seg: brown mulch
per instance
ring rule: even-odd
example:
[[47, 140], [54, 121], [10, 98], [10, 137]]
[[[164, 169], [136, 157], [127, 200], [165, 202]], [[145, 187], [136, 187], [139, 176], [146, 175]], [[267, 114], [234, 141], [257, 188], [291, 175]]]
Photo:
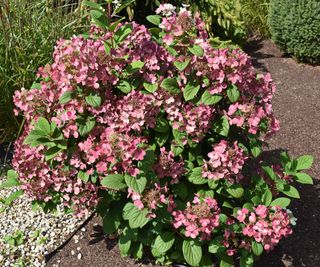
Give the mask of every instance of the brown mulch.
[[[286, 150], [293, 156], [304, 154], [312, 154], [315, 158], [315, 164], [309, 173], [315, 178], [320, 178], [320, 68], [297, 63], [289, 58], [285, 58], [271, 41], [258, 41], [252, 40], [245, 49], [252, 57], [255, 65], [259, 70], [270, 72], [277, 86], [277, 91], [274, 101], [274, 110], [281, 123], [281, 130], [270, 141], [270, 149], [275, 151]], [[269, 253], [262, 256], [260, 261], [256, 263], [256, 267], [320, 267], [320, 182], [316, 181], [314, 186], [307, 185], [299, 186], [301, 199], [294, 202], [292, 209], [298, 220], [297, 225], [294, 229], [294, 234], [290, 237], [281, 241], [278, 247]], [[121, 258], [115, 241], [105, 239], [102, 232], [101, 222], [99, 218], [95, 218], [87, 224], [83, 237], [77, 244], [72, 240], [61, 250], [48, 260], [48, 266], [73, 267], [97, 267], [156, 266], [151, 263], [136, 263], [131, 259]], [[81, 253], [81, 260], [76, 259], [79, 252]], [[76, 255], [71, 255], [73, 250]]]

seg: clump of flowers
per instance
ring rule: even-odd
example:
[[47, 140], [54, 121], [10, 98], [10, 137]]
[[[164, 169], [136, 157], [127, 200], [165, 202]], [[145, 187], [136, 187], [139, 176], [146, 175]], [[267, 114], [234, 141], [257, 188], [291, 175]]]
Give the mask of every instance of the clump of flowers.
[[217, 202], [214, 198], [207, 197], [202, 200], [197, 196], [195, 196], [192, 203], [188, 202], [186, 209], [182, 211], [181, 210], [173, 211], [172, 213], [173, 217], [173, 224], [174, 228], [178, 229], [182, 227], [185, 228], [185, 236], [190, 237], [194, 239], [200, 236], [200, 240], [209, 240], [213, 230], [219, 226], [219, 216], [220, 210], [218, 206]]
[[282, 238], [288, 236], [292, 233], [292, 229], [290, 225], [290, 218], [288, 213], [281, 208], [276, 206], [276, 207], [269, 208], [263, 205], [259, 205], [251, 212], [245, 208], [237, 211], [237, 220], [245, 225], [242, 231], [244, 236], [252, 237], [255, 241], [262, 244], [265, 250], [269, 250], [273, 249], [275, 245], [277, 245]]
[[16, 173], [8, 178], [20, 183], [26, 195], [41, 206], [53, 208], [60, 203], [80, 217], [96, 209], [103, 218], [106, 232], [119, 234], [120, 253], [141, 258], [147, 246], [159, 263], [186, 262], [192, 266], [200, 266], [208, 253], [214, 254], [220, 259], [226, 257], [232, 263], [232, 256], [241, 257], [241, 261], [246, 262], [261, 254], [262, 250], [271, 250], [282, 239], [292, 233], [290, 215], [285, 209], [290, 203], [289, 197], [298, 199], [299, 193], [291, 182], [312, 183], [311, 177], [301, 171], [312, 166], [312, 156], [302, 156], [293, 160], [284, 152], [276, 163], [282, 167], [274, 168], [260, 157], [262, 146], [269, 136], [279, 130], [279, 123], [273, 114], [272, 102], [275, 86], [269, 74], [257, 74], [248, 56], [239, 49], [216, 48], [211, 45], [199, 14], [192, 15], [186, 7], [180, 8], [169, 4], [161, 5], [156, 14], [146, 18], [159, 28], [150, 30], [140, 24], [115, 21], [103, 7], [95, 3], [89, 6], [95, 9], [93, 17], [94, 24], [87, 36], [75, 36], [69, 40], [59, 40], [55, 46], [52, 64], [40, 68], [32, 90], [23, 89], [15, 93], [16, 114], [22, 113], [26, 120], [22, 135], [16, 140], [13, 167]]

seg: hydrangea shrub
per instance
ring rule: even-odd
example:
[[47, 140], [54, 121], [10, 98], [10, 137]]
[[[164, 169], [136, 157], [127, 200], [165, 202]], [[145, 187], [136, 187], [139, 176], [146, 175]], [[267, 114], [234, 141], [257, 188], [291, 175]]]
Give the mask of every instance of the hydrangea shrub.
[[312, 157], [306, 155], [293, 160], [284, 152], [278, 162], [266, 162], [261, 155], [266, 138], [279, 129], [279, 121], [274, 117], [271, 101], [276, 88], [269, 74], [257, 74], [246, 54], [240, 50], [214, 49], [210, 44], [201, 19], [184, 8], [179, 10], [171, 5], [163, 5], [148, 20], [158, 27], [149, 29], [135, 23], [111, 22], [100, 5], [92, 4], [95, 24], [88, 35], [58, 41], [53, 54], [53, 63], [40, 69], [34, 89], [17, 91], [14, 98], [18, 113], [22, 112], [26, 119], [23, 135], [16, 141], [13, 165], [24, 192], [39, 205], [49, 209], [60, 203], [80, 217], [95, 209], [102, 217], [106, 234], [118, 234], [121, 254], [139, 259], [151, 253], [158, 263], [165, 264], [174, 262], [187, 263], [192, 266], [211, 266], [213, 261], [220, 260], [220, 266], [232, 266], [240, 256], [241, 266], [251, 266], [261, 253], [273, 249], [281, 239], [291, 235], [295, 219], [287, 208], [291, 198], [299, 198], [299, 194], [292, 182], [311, 184], [312, 178], [301, 171], [312, 166]]

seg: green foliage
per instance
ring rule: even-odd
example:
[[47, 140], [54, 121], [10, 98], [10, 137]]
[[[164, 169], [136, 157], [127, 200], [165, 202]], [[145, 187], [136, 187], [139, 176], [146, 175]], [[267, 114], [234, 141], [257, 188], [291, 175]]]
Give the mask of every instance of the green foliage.
[[319, 45], [320, 33], [320, 2], [316, 0], [271, 0], [269, 19], [270, 30], [274, 41], [285, 52], [294, 56], [297, 60], [311, 63], [313, 64], [320, 63], [320, 49]]
[[270, 35], [268, 24], [268, 15], [270, 0], [240, 0], [241, 6], [241, 13], [245, 28], [248, 33], [257, 37], [263, 37], [267, 38], [271, 36]]
[[65, 1], [56, 1], [54, 6], [52, 1], [40, 0], [2, 0], [0, 3], [0, 91], [1, 95], [0, 102], [0, 143], [13, 141], [16, 137], [19, 131], [21, 119], [14, 116], [12, 98], [13, 92], [24, 87], [28, 89], [32, 87], [32, 82], [35, 78], [35, 73], [40, 66], [49, 63], [55, 42], [62, 37], [69, 37], [78, 32], [83, 31], [83, 13], [77, 4], [66, 4]]

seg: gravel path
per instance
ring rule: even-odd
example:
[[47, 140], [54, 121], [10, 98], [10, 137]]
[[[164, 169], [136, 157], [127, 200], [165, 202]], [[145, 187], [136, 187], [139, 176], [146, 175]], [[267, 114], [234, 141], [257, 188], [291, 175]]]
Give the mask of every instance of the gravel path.
[[[39, 210], [32, 210], [31, 205], [26, 197], [21, 197], [8, 207], [4, 206], [0, 201], [0, 266], [45, 266], [45, 255], [57, 247], [62, 243], [82, 224], [83, 220], [73, 218], [72, 214], [66, 215], [59, 211], [55, 214], [46, 214]], [[17, 190], [16, 188], [4, 189], [0, 191], [0, 200], [7, 198], [13, 192]], [[0, 177], [0, 183], [5, 179]]]

